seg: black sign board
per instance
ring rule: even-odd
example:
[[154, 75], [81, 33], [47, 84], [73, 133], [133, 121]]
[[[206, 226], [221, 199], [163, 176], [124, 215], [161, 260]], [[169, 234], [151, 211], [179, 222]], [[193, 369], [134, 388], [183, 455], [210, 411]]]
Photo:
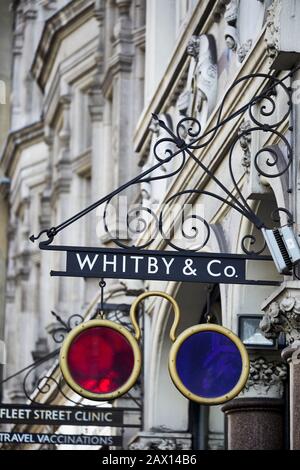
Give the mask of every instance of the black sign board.
[[119, 409], [99, 407], [67, 407], [63, 406], [59, 407], [49, 407], [22, 405], [0, 404], [0, 423], [29, 424], [69, 425], [88, 426], [106, 426], [119, 427], [123, 426], [123, 410]]
[[142, 279], [147, 280], [160, 280], [207, 283], [253, 284], [268, 285], [278, 285], [277, 281], [259, 280], [246, 280], [246, 264], [248, 259], [269, 261], [273, 258], [266, 256], [254, 256], [227, 254], [163, 251], [111, 249], [51, 246], [46, 249], [63, 251], [67, 252], [66, 271], [51, 271], [51, 276], [60, 276], [94, 278]]
[[122, 446], [122, 436], [78, 435], [56, 434], [34, 433], [8, 432], [0, 432], [0, 444], [38, 444], [43, 445], [48, 444], [61, 445], [65, 445], [104, 446]]

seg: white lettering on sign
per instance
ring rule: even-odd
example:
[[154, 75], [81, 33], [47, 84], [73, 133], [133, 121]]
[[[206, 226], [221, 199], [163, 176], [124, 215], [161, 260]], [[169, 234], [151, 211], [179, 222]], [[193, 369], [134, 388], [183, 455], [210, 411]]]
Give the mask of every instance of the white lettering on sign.
[[82, 260], [80, 256], [80, 254], [76, 253], [78, 254], [76, 254], [79, 265], [82, 271], [87, 263], [91, 272], [99, 256], [98, 254], [93, 256], [95, 257], [94, 258], [92, 262], [89, 256], [90, 255], [86, 255], [83, 261]]
[[148, 260], [148, 272], [149, 274], [153, 274], [158, 272], [158, 263], [157, 259], [153, 257], [149, 257]]
[[217, 254], [203, 256], [203, 254], [179, 255], [170, 255], [169, 252], [158, 255], [152, 250], [147, 255], [144, 251], [138, 252], [127, 251], [127, 253], [120, 250], [117, 253], [113, 251], [102, 253], [90, 253], [86, 254], [81, 252], [68, 254], [67, 263], [67, 272], [70, 271], [71, 276], [124, 278], [167, 280], [178, 280], [190, 282], [203, 282], [210, 281], [212, 282], [239, 283], [245, 279], [245, 260], [232, 258], [228, 255], [219, 258]]
[[170, 273], [170, 268], [174, 261], [174, 258], [171, 258], [169, 262], [169, 264], [166, 259], [162, 257], [162, 261], [163, 261], [166, 267], [166, 274], [169, 275]]
[[135, 273], [138, 273], [139, 271], [139, 261], [144, 259], [144, 257], [142, 256], [130, 256], [131, 259], [135, 260]]
[[115, 255], [113, 255], [113, 260], [109, 261], [107, 259], [107, 255], [105, 254], [103, 258], [103, 270], [105, 273], [107, 269], [107, 265], [112, 265], [113, 267], [113, 272], [116, 272], [116, 264], [117, 260]]
[[112, 422], [113, 420], [112, 413], [110, 412], [93, 412], [81, 411], [82, 410], [75, 412], [75, 418], [77, 421], [88, 422]]
[[[4, 405], [2, 408], [0, 405], [0, 423], [13, 421], [24, 422], [36, 422], [40, 421], [45, 423], [55, 421], [61, 422], [65, 424], [69, 422], [84, 422], [84, 424], [89, 423], [112, 423], [114, 420], [114, 413], [103, 409], [101, 410], [71, 409], [73, 410], [67, 409], [56, 408], [50, 409], [38, 408], [8, 407]], [[115, 421], [119, 422], [122, 420], [122, 416], [120, 415], [115, 417]]]
[[[211, 270], [213, 264], [218, 264], [218, 265], [222, 264], [220, 260], [213, 260], [209, 262], [207, 266], [207, 270], [208, 274], [214, 277], [220, 277], [222, 273], [221, 272], [220, 270], [216, 271], [217, 268], [215, 267], [213, 272], [212, 269]], [[234, 266], [230, 265], [229, 265], [225, 267], [223, 272], [226, 277], [230, 278], [236, 276], [234, 277], [238, 277], [236, 274], [236, 270]]]
[[15, 432], [17, 433], [4, 432], [0, 432], [0, 443], [27, 443], [34, 444], [32, 443], [48, 444], [81, 445], [120, 445], [121, 442], [120, 438], [113, 436], [81, 435], [59, 434], [23, 433]]
[[193, 269], [193, 260], [191, 259], [186, 259], [185, 262], [185, 266], [183, 270], [183, 274], [187, 276], [192, 276], [190, 275], [196, 276], [197, 274], [197, 273], [196, 269]]
[[0, 409], [0, 420], [1, 418], [10, 419], [18, 419], [20, 420], [29, 419], [31, 411], [32, 410], [27, 409], [23, 409], [13, 408], [9, 409], [2, 407]]
[[222, 275], [221, 274], [220, 272], [216, 273], [211, 271], [211, 266], [216, 263], [219, 264], [221, 264], [221, 261], [219, 260], [213, 260], [209, 262], [207, 266], [207, 271], [209, 274], [210, 275], [214, 277], [218, 277]]
[[224, 275], [227, 277], [231, 277], [235, 276], [236, 272], [235, 268], [234, 267], [229, 265], [230, 266], [227, 266], [224, 270]]

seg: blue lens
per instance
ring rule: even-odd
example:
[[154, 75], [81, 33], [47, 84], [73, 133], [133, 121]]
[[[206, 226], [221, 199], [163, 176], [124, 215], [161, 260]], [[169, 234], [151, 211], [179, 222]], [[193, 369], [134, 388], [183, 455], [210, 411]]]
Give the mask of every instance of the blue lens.
[[214, 398], [222, 396], [226, 394], [232, 390], [238, 382], [242, 372], [242, 360], [240, 352], [235, 343], [226, 336], [215, 331], [203, 331], [194, 334], [187, 338], [182, 344], [177, 352], [176, 367], [178, 375], [184, 385], [189, 391], [198, 396], [205, 398]]

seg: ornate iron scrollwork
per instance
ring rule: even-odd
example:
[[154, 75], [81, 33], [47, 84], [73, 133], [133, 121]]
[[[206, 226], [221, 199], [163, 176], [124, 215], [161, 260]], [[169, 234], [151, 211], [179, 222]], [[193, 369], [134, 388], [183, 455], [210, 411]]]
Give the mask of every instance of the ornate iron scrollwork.
[[81, 315], [77, 314], [70, 316], [66, 322], [58, 315], [53, 311], [51, 311], [51, 313], [56, 319], [59, 323], [60, 325], [51, 332], [51, 335], [54, 341], [54, 342], [59, 344], [63, 342], [65, 338], [65, 337], [73, 328], [77, 326], [84, 321], [84, 319]]
[[[157, 163], [108, 195], [57, 226], [41, 232], [37, 237], [31, 236], [32, 242], [46, 233], [48, 239], [40, 243], [41, 248], [51, 244], [59, 232], [97, 207], [106, 204], [104, 211], [104, 228], [116, 245], [124, 249], [131, 248], [143, 249], [149, 246], [158, 235], [164, 238], [167, 244], [176, 250], [187, 250], [196, 251], [205, 247], [209, 240], [210, 234], [209, 222], [199, 215], [182, 213], [180, 218], [168, 229], [168, 236], [165, 223], [168, 204], [172, 205], [176, 199], [189, 200], [201, 195], [216, 199], [238, 212], [249, 220], [257, 229], [266, 228], [265, 222], [258, 217], [249, 205], [241, 190], [234, 172], [234, 150], [241, 137], [249, 136], [258, 131], [274, 136], [285, 151], [276, 152], [272, 146], [266, 144], [252, 156], [254, 167], [259, 175], [269, 178], [279, 177], [288, 171], [292, 162], [292, 147], [288, 140], [278, 129], [289, 118], [292, 108], [292, 89], [284, 83], [294, 74], [294, 69], [281, 79], [266, 73], [249, 74], [236, 80], [226, 92], [220, 105], [215, 125], [203, 130], [200, 121], [193, 117], [183, 117], [177, 124], [175, 130], [154, 113], [153, 117], [164, 131], [164, 136], [155, 143], [153, 150]], [[121, 237], [110, 229], [107, 214], [109, 205], [130, 186], [171, 178], [180, 173], [185, 167], [188, 160], [193, 160], [201, 171], [215, 184], [219, 191], [211, 191], [192, 188], [177, 192], [167, 199], [163, 208], [157, 211], [139, 204], [125, 214], [125, 230], [132, 235], [127, 238]], [[228, 166], [230, 177], [234, 190], [229, 189], [215, 174], [214, 170], [206, 166], [200, 157], [194, 154], [210, 144], [221, 128], [246, 112], [249, 124], [245, 130], [237, 131], [230, 144], [228, 151]], [[261, 79], [259, 92], [244, 105], [229, 115], [223, 117], [226, 100], [233, 89], [238, 86], [244, 87], [248, 80]], [[251, 234], [244, 237], [241, 243], [242, 250], [247, 254], [262, 253], [265, 247], [260, 247], [258, 251], [251, 250], [255, 243], [255, 235]], [[286, 100], [286, 107], [283, 111], [282, 115], [278, 115], [276, 97], [280, 89]], [[182, 247], [171, 238], [180, 223], [180, 231], [186, 245], [193, 244], [192, 248], [186, 246]], [[155, 172], [163, 166], [166, 171], [159, 175]], [[145, 240], [141, 240], [141, 234], [150, 233]], [[202, 225], [201, 243], [199, 241], [200, 229], [198, 224]], [[288, 224], [292, 224], [292, 216], [288, 214]], [[194, 223], [186, 229], [187, 220]], [[278, 214], [283, 209], [277, 209]], [[139, 244], [134, 245], [139, 238]], [[283, 212], [288, 212], [285, 208]]]

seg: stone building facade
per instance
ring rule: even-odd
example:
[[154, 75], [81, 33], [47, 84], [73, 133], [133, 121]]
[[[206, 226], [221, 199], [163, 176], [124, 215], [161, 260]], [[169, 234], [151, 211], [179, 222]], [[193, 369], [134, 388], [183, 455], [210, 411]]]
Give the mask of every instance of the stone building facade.
[[[66, 321], [75, 313], [89, 319], [96, 311], [100, 294], [97, 279], [50, 278], [51, 267], [61, 268], [60, 254], [39, 250], [37, 242], [31, 243], [29, 236], [55, 226], [156, 163], [157, 142], [162, 138], [161, 157], [175, 150], [166, 130], [151, 117], [154, 112], [173, 132], [183, 117], [194, 117], [201, 126], [201, 132], [206, 132], [218, 123], [220, 108], [224, 120], [268, 85], [267, 74], [283, 79], [300, 61], [300, 39], [297, 26], [300, 16], [300, 5], [293, 0], [74, 0], [15, 0], [11, 5], [11, 26], [5, 34], [11, 48], [4, 61], [12, 61], [12, 76], [3, 78], [12, 91], [5, 115], [0, 133], [2, 143], [0, 183], [1, 193], [0, 262], [6, 266], [5, 312], [0, 310], [0, 331], [3, 324], [7, 356], [4, 376], [9, 377], [33, 361], [48, 356], [57, 347], [51, 335], [60, 327], [54, 312]], [[249, 349], [251, 367], [248, 383], [239, 397], [223, 406], [205, 407], [188, 401], [174, 387], [167, 369], [171, 315], [166, 302], [152, 299], [144, 304], [143, 376], [131, 393], [113, 404], [137, 409], [128, 413], [128, 422], [135, 422], [140, 427], [124, 429], [124, 448], [136, 449], [271, 449], [300, 447], [300, 433], [297, 421], [300, 406], [298, 345], [299, 341], [298, 282], [296, 275], [280, 276], [272, 262], [258, 261], [247, 266], [247, 274], [253, 279], [270, 279], [279, 285], [202, 284], [154, 281], [106, 280], [105, 301], [115, 304], [131, 304], [136, 295], [146, 289], [165, 291], [177, 299], [182, 312], [180, 330], [201, 322], [209, 304], [212, 320], [238, 333], [240, 316], [262, 315], [261, 329], [269, 340], [285, 333], [285, 349], [256, 347]], [[298, 174], [299, 116], [297, 89], [300, 73], [296, 71], [286, 79], [287, 86], [295, 90], [291, 120], [287, 113], [284, 90], [272, 90], [268, 103], [256, 101], [248, 111], [227, 122], [203, 148], [196, 149], [195, 154], [233, 195], [236, 191], [228, 167], [230, 146], [236, 142], [232, 154], [237, 187], [255, 214], [267, 224], [273, 211], [281, 207], [281, 226], [287, 223], [288, 213], [292, 213], [295, 233], [299, 232]], [[138, 220], [129, 235], [125, 217], [116, 220], [126, 245], [142, 246], [151, 239], [150, 250], [171, 249], [164, 237], [154, 236], [148, 215], [160, 211], [167, 200], [178, 221], [183, 205], [171, 196], [191, 189], [195, 192], [185, 200], [191, 208], [200, 207], [212, 233], [203, 250], [215, 253], [241, 253], [241, 243], [249, 234], [261, 243], [259, 231], [221, 199], [205, 197], [205, 191], [221, 196], [213, 178], [208, 178], [193, 159], [187, 159], [179, 172], [180, 161], [173, 159], [160, 166], [156, 174], [163, 178], [132, 186], [126, 194], [130, 203], [135, 204]], [[58, 234], [55, 241], [59, 244], [113, 247], [113, 221], [109, 220], [111, 231], [101, 223], [104, 209], [100, 208]], [[57, 360], [51, 358], [34, 371], [35, 379], [31, 384], [32, 400], [43, 403], [67, 404], [66, 395], [77, 403], [79, 399], [61, 381]], [[292, 148], [295, 161], [280, 177], [267, 178], [268, 160], [261, 174], [256, 168], [256, 156], [262, 147], [271, 147], [274, 155], [287, 155], [286, 140]], [[24, 403], [23, 375], [18, 375], [3, 385], [3, 402]], [[190, 234], [182, 240], [182, 249], [196, 249], [198, 241], [190, 224]], [[52, 384], [47, 388], [36, 388], [33, 384], [46, 373]], [[280, 124], [280, 135], [268, 131], [274, 117]], [[252, 133], [253, 119], [264, 119], [265, 126]], [[233, 82], [248, 75], [249, 79], [232, 88]], [[188, 127], [182, 127], [184, 138], [190, 138]], [[50, 427], [40, 426], [34, 430], [49, 431]], [[119, 318], [128, 323], [125, 312]], [[94, 429], [94, 433], [105, 433], [104, 429]], [[120, 199], [116, 205], [123, 213]], [[57, 385], [64, 393], [56, 393]], [[65, 428], [60, 432], [76, 432]]]

